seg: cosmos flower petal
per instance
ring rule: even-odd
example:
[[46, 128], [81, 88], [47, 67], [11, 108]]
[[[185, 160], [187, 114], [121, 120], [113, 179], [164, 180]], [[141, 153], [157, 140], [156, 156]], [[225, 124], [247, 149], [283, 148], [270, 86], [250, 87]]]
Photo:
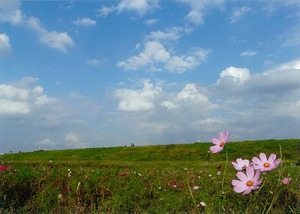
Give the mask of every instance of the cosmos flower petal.
[[254, 177], [253, 178], [254, 181], [258, 181], [259, 178], [261, 173], [260, 170], [257, 170]]
[[261, 160], [256, 157], [254, 157], [253, 156], [252, 161], [254, 164], [259, 164], [257, 165], [263, 164]]
[[227, 142], [229, 138], [230, 134], [230, 132], [226, 130], [225, 131], [223, 134], [223, 138], [224, 136], [223, 140]]
[[212, 146], [211, 145], [210, 150], [212, 153], [217, 153], [221, 151], [223, 147], [218, 146], [220, 145], [214, 145], [216, 146]]
[[216, 138], [212, 138], [212, 140], [211, 140], [213, 144], [218, 145], [219, 145], [220, 141], [220, 140]]
[[218, 135], [218, 136], [221, 142], [222, 141], [224, 140], [223, 132], [219, 132]]
[[238, 193], [240, 193], [246, 190], [247, 188], [247, 186], [234, 186], [234, 191]]
[[266, 153], [261, 153], [260, 152], [259, 157], [263, 163], [268, 162], [267, 158], [265, 154]]
[[281, 163], [281, 159], [277, 159], [274, 163], [275, 163], [276, 167]]
[[236, 174], [239, 179], [243, 182], [247, 182], [248, 181], [248, 177], [246, 176], [247, 175], [242, 172], [239, 172]]
[[239, 159], [236, 159], [237, 164], [239, 165], [243, 165], [243, 160], [241, 158], [237, 158]]
[[252, 189], [250, 188], [248, 188], [244, 191], [243, 195], [249, 194], [250, 193]]
[[247, 167], [246, 169], [246, 173], [248, 177], [248, 179], [252, 180], [254, 176], [254, 169], [251, 167]]
[[267, 161], [270, 162], [274, 162], [276, 158], [276, 155], [275, 154], [271, 154], [268, 159]]
[[239, 180], [232, 180], [232, 182], [231, 182], [233, 186], [245, 186], [246, 187], [245, 183]]

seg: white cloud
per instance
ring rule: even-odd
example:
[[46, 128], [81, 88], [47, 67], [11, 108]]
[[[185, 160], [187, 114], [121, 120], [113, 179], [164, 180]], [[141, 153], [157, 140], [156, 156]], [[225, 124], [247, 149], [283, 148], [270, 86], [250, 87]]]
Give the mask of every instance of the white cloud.
[[[117, 100], [117, 108], [110, 106], [106, 109], [100, 105], [101, 101], [73, 93], [68, 98], [60, 99], [50, 105], [38, 106], [36, 97], [40, 97], [45, 94], [42, 86], [38, 86], [35, 78], [27, 78], [15, 83], [1, 85], [0, 92], [0, 113], [1, 140], [7, 144], [0, 144], [0, 148], [5, 151], [34, 150], [38, 144], [32, 145], [32, 142], [39, 142], [42, 149], [49, 147], [56, 142], [55, 149], [87, 147], [112, 146], [129, 145], [131, 141], [137, 145], [193, 142], [198, 140], [203, 141], [208, 141], [219, 131], [227, 129], [231, 131], [231, 140], [243, 140], [277, 138], [299, 138], [300, 114], [300, 102], [299, 98], [300, 90], [300, 67], [299, 59], [291, 62], [284, 63], [264, 72], [250, 74], [247, 68], [237, 68], [225, 69], [219, 83], [205, 86], [195, 83], [181, 83], [173, 84], [161, 81], [146, 81], [137, 89], [124, 88], [114, 91], [113, 95]], [[13, 110], [13, 116], [8, 115], [7, 109], [15, 109], [9, 106], [4, 113], [2, 108], [7, 105], [16, 105], [18, 110]], [[16, 136], [14, 130], [19, 130]], [[12, 145], [14, 149], [7, 147]], [[27, 107], [28, 111], [23, 112]], [[98, 142], [108, 142], [103, 144]], [[25, 104], [22, 108], [21, 103]]]
[[222, 9], [223, 8], [224, 0], [200, 0], [202, 1], [196, 0], [177, 0], [177, 1], [182, 3], [187, 4], [190, 6], [191, 10], [186, 17], [186, 20], [192, 23], [199, 25], [204, 23], [204, 18], [208, 10], [216, 8]]
[[121, 61], [117, 63], [117, 65], [126, 69], [127, 70], [137, 70], [147, 66], [149, 66], [151, 70], [159, 70], [155, 66], [156, 63], [163, 63], [170, 59], [170, 54], [169, 52], [165, 50], [164, 46], [159, 42], [155, 41], [150, 41], [152, 42], [147, 42], [143, 51], [137, 56], [132, 57], [125, 61]]
[[67, 52], [68, 48], [73, 46], [74, 45], [73, 40], [68, 34], [67, 32], [48, 31], [41, 26], [40, 22], [37, 18], [33, 17], [31, 17], [26, 20], [26, 26], [28, 26], [28, 27], [36, 32], [41, 43], [54, 49], [61, 50], [59, 51]]
[[216, 82], [219, 84], [223, 82], [224, 82], [224, 80], [229, 78], [229, 79], [238, 84], [243, 84], [247, 81], [248, 81], [250, 77], [250, 73], [248, 69], [244, 68], [238, 68], [231, 66], [227, 68], [220, 73], [220, 79]]
[[214, 109], [218, 107], [209, 100], [209, 97], [199, 90], [196, 84], [192, 83], [190, 83], [185, 85], [185, 86], [178, 94], [171, 96], [170, 100], [162, 102], [167, 105], [162, 105], [165, 106], [167, 109], [171, 110], [176, 108], [180, 108], [185, 110], [184, 111], [188, 110], [190, 113], [202, 111], [201, 114]]
[[170, 110], [173, 109], [177, 108], [176, 107], [174, 103], [170, 101], [163, 101], [161, 104], [161, 106], [166, 108]]
[[197, 49], [190, 51], [190, 53], [188, 55], [172, 56], [170, 60], [165, 64], [164, 68], [171, 72], [173, 72], [182, 73], [195, 68], [203, 62], [205, 61], [207, 57], [210, 52], [211, 51], [200, 48], [197, 48]]
[[84, 142], [80, 139], [79, 135], [73, 132], [70, 132], [66, 134], [64, 138], [65, 146], [67, 148], [86, 148], [90, 147], [90, 144], [86, 142]]
[[96, 21], [89, 18], [83, 17], [85, 18], [79, 18], [72, 23], [79, 26], [81, 26], [85, 27], [92, 26], [96, 25]]
[[27, 27], [34, 31], [37, 35], [41, 43], [51, 48], [66, 52], [68, 48], [74, 45], [73, 39], [69, 36], [67, 32], [49, 31], [43, 28], [39, 20], [35, 17], [28, 17], [19, 9], [21, 1], [11, 0], [3, 0], [0, 4], [0, 21], [9, 23], [13, 25], [17, 25]]
[[127, 111], [146, 111], [153, 110], [155, 107], [154, 102], [156, 97], [161, 93], [161, 89], [160, 87], [156, 87], [152, 84], [146, 81], [145, 80], [143, 90], [125, 89], [119, 89], [115, 91], [115, 96], [121, 100], [118, 105], [118, 109], [120, 110]]
[[244, 7], [236, 8], [233, 10], [231, 15], [229, 19], [230, 19], [230, 23], [234, 23], [239, 21], [240, 20], [244, 17], [246, 13], [250, 12], [252, 9], [250, 7], [244, 6], [242, 6]]
[[125, 61], [121, 61], [116, 64], [121, 67], [127, 70], [136, 70], [143, 69], [147, 71], [161, 71], [166, 70], [169, 72], [183, 73], [184, 72], [193, 69], [204, 61], [205, 61], [210, 51], [206, 50], [200, 48], [192, 50], [186, 55], [173, 55], [168, 51], [165, 48], [161, 42], [155, 41], [147, 41], [144, 49], [138, 56], [134, 56]]
[[239, 55], [242, 56], [253, 56], [257, 55], [257, 52], [251, 51], [247, 51], [243, 52]]
[[121, 0], [121, 2], [116, 6], [108, 7], [102, 6], [102, 7], [99, 11], [100, 16], [106, 16], [113, 12], [117, 11], [119, 13], [126, 11], [132, 11], [136, 13], [141, 16], [143, 16], [154, 9], [158, 8], [158, 0]]
[[284, 32], [280, 35], [279, 36], [279, 40], [280, 44], [281, 44], [286, 47], [295, 47], [300, 46], [300, 24], [298, 24], [294, 26], [289, 28]]
[[6, 99], [0, 98], [0, 115], [8, 115], [23, 114], [27, 114], [31, 112], [30, 107], [28, 103], [20, 101], [14, 101]]
[[0, 22], [8, 22], [11, 24], [16, 25], [21, 23], [23, 19], [23, 15], [21, 11], [19, 9], [21, 2], [22, 1], [16, 0], [1, 0], [0, 3]]
[[165, 32], [163, 31], [154, 31], [150, 33], [150, 34], [145, 37], [148, 40], [156, 40], [154, 41], [161, 40], [176, 40], [180, 38], [185, 29], [180, 27], [171, 27], [173, 28], [168, 28]]
[[66, 134], [64, 140], [65, 142], [78, 143], [80, 141], [79, 136], [72, 132], [70, 132]]
[[100, 60], [96, 59], [90, 59], [85, 62], [90, 65], [95, 65], [93, 66], [98, 65], [100, 64]]
[[263, 9], [270, 13], [272, 13], [278, 9], [279, 8], [286, 7], [290, 7], [299, 8], [299, 1], [297, 0], [275, 0], [277, 1], [271, 0], [260, 0], [263, 4]]
[[44, 138], [46, 139], [40, 140], [41, 141], [37, 142], [37, 146], [38, 146], [41, 147], [39, 146], [46, 147], [53, 147], [57, 145], [57, 143], [53, 141], [48, 138]]
[[147, 25], [154, 25], [155, 24], [160, 20], [156, 19], [148, 19], [147, 21], [146, 19], [144, 23]]
[[55, 99], [49, 97], [43, 93], [43, 88], [40, 86], [38, 86], [31, 88], [28, 87], [9, 84], [0, 84], [0, 115], [6, 115], [25, 114], [29, 114], [35, 108], [43, 106], [55, 102]]
[[[279, 112], [282, 112], [282, 106], [287, 109], [293, 109], [297, 104], [299, 100], [299, 96], [296, 95], [300, 93], [300, 65], [299, 61], [293, 61], [274, 67], [274, 68], [264, 72], [251, 75], [247, 69], [243, 69], [231, 67], [221, 72], [221, 79], [218, 80], [215, 88], [218, 92], [215, 94], [223, 95], [229, 105], [240, 105], [244, 105], [244, 109], [248, 109], [248, 107], [254, 111], [259, 112], [263, 112], [267, 115], [278, 115]], [[253, 108], [253, 106], [264, 106], [257, 109]], [[233, 104], [233, 100], [238, 101]]]
[[289, 70], [294, 69], [299, 70], [300, 68], [300, 61], [299, 59], [297, 60], [292, 61], [282, 64], [278, 65], [275, 67], [270, 69], [263, 73], [267, 74], [276, 72], [281, 71]]
[[111, 13], [117, 10], [117, 8], [113, 6], [114, 7], [109, 7], [103, 6], [98, 10], [99, 16], [105, 17], [109, 15]]
[[9, 41], [9, 37], [5, 34], [0, 34], [0, 56], [4, 56], [8, 54], [10, 52], [11, 48], [10, 42]]

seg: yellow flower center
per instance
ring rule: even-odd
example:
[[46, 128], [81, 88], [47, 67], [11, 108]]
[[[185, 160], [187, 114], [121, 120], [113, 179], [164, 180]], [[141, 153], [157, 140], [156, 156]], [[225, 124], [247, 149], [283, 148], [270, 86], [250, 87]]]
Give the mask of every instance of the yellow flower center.
[[221, 147], [224, 146], [225, 143], [223, 141], [219, 143], [220, 148]]
[[251, 181], [247, 181], [246, 185], [248, 186], [252, 186], [253, 185], [253, 181], [249, 180]]
[[264, 167], [268, 168], [270, 165], [269, 163], [264, 163]]

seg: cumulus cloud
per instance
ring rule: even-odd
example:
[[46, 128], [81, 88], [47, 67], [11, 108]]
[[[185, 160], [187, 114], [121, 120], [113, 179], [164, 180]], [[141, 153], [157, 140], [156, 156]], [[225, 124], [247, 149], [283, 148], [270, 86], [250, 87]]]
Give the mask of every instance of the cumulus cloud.
[[0, 34], [0, 57], [3, 56], [7, 55], [10, 51], [11, 50], [11, 46], [9, 41], [9, 37], [5, 34]]
[[[256, 113], [263, 112], [267, 115], [278, 115], [279, 112], [282, 112], [282, 106], [287, 109], [291, 109], [290, 112], [294, 112], [294, 108], [298, 105], [299, 97], [295, 94], [298, 94], [300, 90], [300, 65], [299, 61], [293, 61], [274, 67], [274, 68], [261, 73], [257, 73], [250, 75], [249, 71], [245, 69], [230, 67], [221, 72], [220, 75], [221, 79], [218, 80], [216, 86], [215, 84], [216, 94], [221, 94], [226, 97], [228, 103], [232, 105], [229, 100], [234, 101], [232, 100], [238, 101], [233, 105], [244, 105], [245, 110], [250, 105], [253, 112], [253, 106], [259, 106], [263, 108], [254, 110]], [[281, 100], [278, 100], [279, 96]]]
[[96, 59], [90, 59], [86, 60], [86, 62], [87, 64], [95, 66], [100, 64], [100, 60]]
[[284, 32], [280, 35], [279, 36], [279, 40], [280, 44], [281, 44], [285, 47], [295, 47], [300, 46], [300, 24], [298, 24], [294, 26], [289, 28]]
[[0, 115], [10, 115], [27, 114], [31, 113], [34, 108], [45, 105], [55, 102], [55, 99], [51, 98], [44, 94], [42, 86], [29, 87], [16, 84], [0, 84]]
[[146, 111], [151, 110], [155, 108], [154, 102], [156, 97], [161, 93], [161, 89], [160, 87], [156, 87], [152, 84], [145, 80], [143, 89], [139, 90], [129, 89], [119, 89], [114, 92], [115, 96], [121, 100], [118, 105], [118, 109], [120, 110], [127, 111]]
[[246, 13], [249, 13], [252, 9], [250, 7], [244, 6], [242, 7], [236, 8], [233, 10], [231, 15], [229, 19], [230, 19], [230, 23], [234, 23], [239, 21], [240, 20], [244, 17]]
[[227, 80], [231, 80], [236, 83], [238, 84], [242, 84], [246, 82], [250, 77], [250, 73], [248, 69], [244, 68], [238, 68], [231, 66], [227, 68], [220, 73], [220, 79], [216, 82], [219, 84]]
[[68, 147], [77, 148], [86, 148], [90, 147], [90, 144], [86, 142], [81, 141], [81, 140], [78, 134], [77, 134], [73, 132], [70, 132], [66, 134], [64, 138], [64, 142], [67, 144], [65, 145], [68, 149]]
[[73, 24], [80, 26], [86, 27], [91, 26], [92, 26], [96, 25], [96, 21], [86, 17], [82, 18], [79, 18], [74, 21]]
[[140, 16], [143, 16], [154, 9], [156, 9], [158, 6], [158, 0], [121, 0], [121, 2], [116, 6], [109, 7], [103, 6], [99, 9], [99, 15], [102, 16], [106, 16], [113, 12], [117, 11], [119, 13], [126, 11], [132, 11], [136, 13]]
[[193, 113], [197, 112], [201, 114], [202, 114], [217, 108], [218, 106], [210, 101], [208, 96], [203, 93], [205, 92], [201, 92], [198, 87], [197, 84], [193, 83], [188, 83], [190, 84], [186, 84], [184, 88], [178, 93], [174, 95], [169, 96], [169, 100], [165, 101], [164, 101], [160, 104], [170, 110], [175, 109], [183, 109]]
[[177, 0], [178, 2], [183, 3], [189, 5], [191, 9], [187, 16], [186, 15], [186, 20], [192, 23], [199, 25], [204, 23], [204, 18], [208, 10], [216, 8], [222, 9], [223, 8], [224, 0], [200, 0], [202, 1], [196, 0]]
[[152, 42], [147, 42], [143, 51], [137, 56], [132, 57], [125, 61], [121, 61], [116, 64], [121, 67], [122, 67], [127, 70], [137, 70], [143, 67], [149, 66], [152, 70], [157, 70], [160, 68], [156, 68], [155, 65], [157, 63], [162, 63], [167, 61], [171, 58], [170, 54], [160, 42], [154, 41], [150, 41]]
[[73, 39], [69, 36], [67, 32], [49, 31], [43, 28], [38, 18], [34, 17], [29, 17], [22, 13], [23, 12], [19, 9], [20, 5], [20, 1], [12, 0], [5, 0], [0, 2], [0, 21], [9, 23], [15, 25], [27, 27], [34, 31], [37, 35], [41, 43], [51, 48], [59, 50], [66, 53], [68, 48], [74, 45]]
[[153, 40], [157, 41], [162, 40], [175, 40], [179, 39], [182, 35], [184, 32], [185, 34], [185, 28], [179, 27], [171, 27], [173, 28], [169, 28], [164, 31], [153, 31], [148, 35], [145, 38], [148, 40]]
[[49, 139], [50, 138], [46, 138], [37, 142], [37, 146], [41, 148], [39, 149], [44, 149], [44, 147], [52, 147], [56, 146], [57, 143], [56, 142]]
[[257, 52], [251, 51], [247, 51], [243, 52], [239, 55], [242, 56], [253, 56], [257, 55]]
[[4, 0], [0, 1], [0, 22], [8, 22], [11, 24], [15, 25], [19, 24], [23, 21], [23, 17], [24, 18], [22, 13], [19, 9], [21, 2], [20, 0]]
[[79, 140], [79, 136], [72, 132], [68, 132], [70, 133], [67, 133], [64, 139], [65, 142], [77, 143], [81, 140]]
[[39, 19], [38, 19], [34, 17], [29, 17], [26, 21], [26, 26], [28, 26], [28, 27], [36, 32], [41, 43], [54, 49], [61, 50], [59, 51], [67, 52], [68, 47], [74, 46], [73, 45], [73, 39], [69, 36], [67, 32], [48, 31], [41, 26]]
[[277, 1], [269, 0], [260, 0], [265, 4], [262, 5], [263, 9], [270, 13], [272, 13], [278, 9], [279, 8], [286, 7], [290, 7], [299, 8], [299, 2], [296, 0], [275, 0]]
[[195, 68], [200, 64], [205, 61], [210, 51], [205, 49], [197, 48], [191, 50], [188, 54], [184, 55], [175, 55], [170, 52], [165, 48], [163, 44], [157, 41], [148, 41], [145, 45], [144, 49], [138, 56], [134, 56], [125, 61], [121, 61], [117, 63], [117, 66], [122, 67], [126, 70], [138, 70], [143, 69], [147, 71], [163, 71], [165, 70], [169, 72], [182, 73]]
[[[209, 141], [219, 130], [229, 129], [232, 133], [232, 140], [243, 140], [275, 138], [299, 138], [300, 114], [300, 61], [297, 60], [281, 64], [260, 73], [252, 73], [246, 68], [229, 67], [220, 72], [220, 78], [215, 84], [203, 86], [197, 82], [172, 84], [167, 82], [144, 81], [140, 88], [125, 87], [112, 92], [117, 102], [114, 109], [111, 105], [106, 109], [100, 106], [99, 101], [73, 93], [68, 98], [60, 99], [53, 103], [40, 105], [37, 98], [45, 94], [43, 87], [38, 85], [36, 78], [28, 78], [18, 82], [1, 84], [0, 95], [1, 100], [9, 101], [11, 106], [2, 110], [4, 105], [0, 104], [0, 128], [1, 139], [0, 148], [4, 151], [17, 151], [38, 146], [42, 148], [56, 149], [122, 145], [132, 142], [137, 145], [193, 142], [198, 140], [203, 141]], [[10, 114], [6, 109], [13, 109], [12, 104], [19, 107]], [[34, 129], [36, 135], [31, 135]], [[14, 133], [18, 129], [18, 136]], [[38, 142], [33, 146], [31, 142]], [[28, 110], [22, 113], [26, 107]]]
[[147, 25], [154, 25], [155, 24], [160, 20], [156, 19], [148, 19], [147, 21], [146, 19], [144, 23]]

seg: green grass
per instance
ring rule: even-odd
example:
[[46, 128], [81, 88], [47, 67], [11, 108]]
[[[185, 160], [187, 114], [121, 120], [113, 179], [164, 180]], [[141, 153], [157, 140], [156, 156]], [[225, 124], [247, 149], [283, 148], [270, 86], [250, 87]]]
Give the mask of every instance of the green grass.
[[[2, 160], [9, 161], [46, 162], [50, 160], [73, 162], [86, 162], [109, 161], [207, 161], [207, 152], [212, 143], [193, 143], [191, 144], [178, 144], [164, 145], [146, 146], [124, 147], [94, 148], [83, 149], [65, 150], [41, 151], [23, 153], [13, 154], [8, 154], [2, 157]], [[235, 159], [238, 157], [250, 158], [257, 154], [263, 150], [266, 153], [271, 153], [277, 150], [277, 152], [280, 145], [282, 147], [283, 155], [286, 160], [295, 160], [299, 158], [300, 146], [300, 140], [294, 139], [290, 139], [288, 140], [267, 140], [255, 141], [233, 142], [227, 145], [229, 155], [229, 159]], [[223, 156], [216, 156], [215, 160], [224, 160]]]
[[[231, 180], [236, 178], [236, 172], [229, 162], [228, 169], [223, 181], [226, 155], [224, 151], [218, 154], [212, 154], [207, 152], [212, 143], [199, 143], [149, 146], [98, 148], [54, 151], [43, 151], [14, 154], [8, 154], [0, 157], [0, 161], [9, 166], [8, 170], [0, 171], [0, 213], [300, 213], [299, 177], [300, 163], [300, 140], [291, 139], [289, 140], [272, 140], [237, 142], [231, 142], [226, 145], [229, 160], [234, 160], [240, 157], [250, 159], [262, 152], [268, 155], [274, 153], [283, 159], [281, 166], [269, 173], [263, 175], [264, 183], [261, 189], [244, 196], [233, 191]], [[291, 185], [283, 185], [281, 181], [285, 177], [292, 177]], [[200, 186], [199, 190], [194, 190], [193, 186]], [[201, 206], [199, 202], [205, 202], [205, 207]], [[220, 170], [221, 175], [217, 175]]]

